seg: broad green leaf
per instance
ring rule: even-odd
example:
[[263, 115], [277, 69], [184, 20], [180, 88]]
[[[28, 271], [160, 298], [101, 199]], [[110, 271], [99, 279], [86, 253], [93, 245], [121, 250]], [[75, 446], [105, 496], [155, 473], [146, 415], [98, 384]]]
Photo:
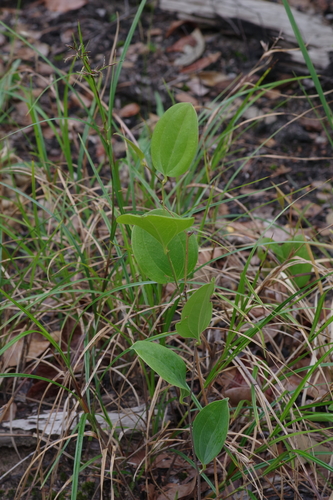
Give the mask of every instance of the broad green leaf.
[[198, 256], [198, 248], [196, 239], [194, 235], [189, 236], [184, 233], [177, 235], [168, 245], [168, 252], [166, 255], [162, 246], [153, 236], [137, 226], [135, 226], [132, 233], [132, 247], [134, 255], [142, 273], [154, 281], [163, 284], [177, 280], [185, 279], [186, 275], [192, 272], [197, 262]]
[[205, 465], [212, 461], [221, 451], [226, 438], [229, 426], [229, 415], [228, 400], [224, 398], [223, 400], [210, 403], [199, 412], [194, 421], [193, 426], [193, 435], [194, 449], [197, 456], [203, 465]]
[[[303, 235], [295, 235], [292, 241], [284, 242], [281, 246], [281, 250], [285, 261], [294, 256], [297, 256], [309, 261], [309, 264], [300, 262], [288, 268], [288, 272], [293, 278], [296, 284], [300, 289], [307, 285], [311, 278], [310, 274], [312, 269], [312, 265], [309, 253], [307, 248], [304, 242], [306, 241]], [[307, 274], [304, 276], [294, 276], [299, 274]]]
[[181, 317], [181, 321], [176, 324], [176, 329], [179, 335], [189, 338], [194, 338], [200, 341], [200, 335], [208, 326], [212, 317], [212, 303], [210, 302], [210, 298], [214, 291], [214, 282], [202, 286], [197, 290], [193, 294], [186, 303], [182, 311]]
[[191, 227], [194, 222], [194, 218], [181, 218], [177, 215], [172, 216], [167, 212], [162, 210], [163, 215], [156, 214], [156, 210], [154, 210], [146, 215], [138, 216], [140, 215], [125, 214], [118, 217], [117, 222], [125, 224], [130, 224], [138, 226], [146, 231], [156, 239], [164, 248], [164, 253], [167, 253], [167, 246], [172, 239], [178, 234]]
[[[311, 259], [305, 243], [305, 239], [303, 235], [295, 235], [292, 240], [286, 241], [280, 244], [276, 243], [267, 245], [267, 248], [274, 252], [279, 261], [283, 263], [291, 259], [296, 256], [300, 257], [311, 262], [307, 263], [309, 264], [300, 262], [287, 268], [287, 272], [294, 280], [299, 289], [307, 285], [311, 278], [309, 274], [311, 273], [312, 267]], [[264, 239], [262, 243], [271, 242], [274, 240]], [[299, 274], [305, 274], [305, 276], [295, 276]]]
[[144, 341], [138, 341], [132, 345], [132, 348], [143, 361], [167, 382], [183, 390], [188, 395], [190, 391], [186, 381], [186, 366], [183, 360], [174, 352], [170, 349], [154, 342]]
[[[134, 226], [132, 233], [132, 247], [134, 255], [143, 274], [144, 274], [154, 281], [164, 284], [170, 282], [174, 282], [176, 276], [177, 280], [185, 278], [185, 270], [187, 275], [192, 272], [197, 262], [198, 256], [198, 248], [196, 238], [193, 234], [189, 236], [183, 232], [176, 235], [168, 244], [168, 252], [165, 254], [165, 249], [157, 239], [139, 226]], [[155, 209], [150, 214], [162, 215], [166, 212], [162, 209]]]
[[165, 176], [178, 176], [184, 173], [189, 169], [197, 151], [198, 141], [198, 120], [197, 115], [193, 107], [190, 103], [180, 103], [169, 108], [158, 122], [153, 133], [151, 143], [151, 155], [153, 164], [157, 171], [161, 173]]

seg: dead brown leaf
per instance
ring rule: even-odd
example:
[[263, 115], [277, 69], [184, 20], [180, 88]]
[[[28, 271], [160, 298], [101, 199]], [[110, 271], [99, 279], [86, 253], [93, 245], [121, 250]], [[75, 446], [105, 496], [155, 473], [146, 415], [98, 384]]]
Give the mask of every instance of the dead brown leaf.
[[[39, 40], [42, 35], [42, 33], [37, 30], [35, 30], [31, 27], [30, 23], [20, 22], [19, 21], [15, 27], [16, 34], [17, 33], [18, 33], [27, 39], [34, 40]], [[20, 43], [18, 40], [16, 41]]]
[[203, 85], [202, 81], [197, 77], [192, 77], [187, 83], [187, 85], [193, 94], [200, 97], [206, 95], [209, 91], [209, 89]]
[[65, 13], [74, 10], [76, 10], [82, 7], [88, 3], [88, 0], [44, 0], [44, 3], [47, 9], [54, 12]]
[[218, 84], [226, 81], [230, 83], [233, 79], [232, 79], [227, 75], [223, 73], [216, 71], [201, 71], [198, 75], [198, 76], [203, 83], [205, 85], [209, 87], [213, 87]]
[[199, 252], [199, 256], [198, 260], [201, 268], [195, 273], [195, 278], [199, 281], [207, 282], [207, 283], [211, 281], [212, 277], [217, 277], [220, 273], [220, 269], [213, 267], [215, 263], [207, 264], [212, 260], [224, 257], [223, 256], [223, 251], [219, 246], [214, 248], [206, 248]]
[[[26, 395], [27, 398], [39, 399], [43, 397], [46, 393], [48, 397], [53, 397], [57, 395], [59, 391], [59, 387], [45, 380], [34, 379], [31, 386], [28, 389]], [[55, 380], [59, 383], [63, 383], [63, 377], [59, 375], [59, 370], [49, 364], [44, 364], [42, 361], [34, 372], [35, 377], [36, 376], [45, 378], [49, 380]]]
[[15, 418], [17, 410], [17, 406], [15, 402], [11, 399], [7, 404], [3, 405], [0, 409], [0, 423], [13, 420]]
[[[50, 48], [49, 44], [39, 42], [38, 40], [33, 39], [33, 48], [22, 44], [18, 41], [15, 42], [15, 57], [16, 57], [24, 61], [31, 61], [36, 59], [37, 53], [38, 50], [42, 55], [46, 56], [49, 54]], [[23, 36], [27, 36], [26, 34]]]
[[189, 45], [193, 47], [197, 44], [197, 41], [195, 37], [191, 35], [188, 35], [183, 37], [176, 41], [173, 45], [169, 46], [166, 50], [166, 52], [181, 52], [186, 51], [185, 46]]
[[63, 30], [60, 35], [60, 38], [63, 44], [71, 44], [75, 31], [73, 27], [70, 27], [70, 28]]
[[165, 487], [165, 491], [160, 494], [157, 498], [157, 500], [173, 500], [176, 498], [180, 499], [185, 497], [191, 494], [194, 490], [196, 482], [196, 478], [193, 478], [191, 481], [185, 484], [180, 484], [170, 483]]
[[[223, 217], [224, 215], [228, 215], [230, 213], [228, 204], [226, 203], [220, 203], [218, 207], [218, 215]], [[213, 210], [214, 209], [210, 210], [210, 213], [213, 214]]]
[[[293, 203], [293, 207], [297, 208], [298, 210], [303, 212], [306, 217], [315, 217], [320, 213], [322, 212], [323, 208], [323, 207], [319, 205], [314, 203], [310, 203], [309, 201], [305, 200], [301, 199], [303, 200], [298, 200]], [[294, 214], [297, 216], [298, 218], [298, 214]]]
[[191, 466], [189, 466], [188, 462], [187, 462], [179, 456], [178, 456], [173, 453], [162, 452], [157, 456], [152, 465], [157, 468], [164, 468], [169, 469], [171, 466], [177, 468], [181, 468], [187, 470], [191, 470]]
[[275, 89], [273, 90], [269, 90], [266, 92], [265, 93], [265, 97], [271, 100], [275, 100], [279, 98], [281, 96], [281, 92], [279, 90]]
[[[243, 400], [251, 401], [252, 396], [251, 389], [253, 382], [250, 377], [247, 380], [246, 370], [243, 375], [243, 368], [236, 366], [234, 366], [222, 372], [217, 378], [217, 382], [221, 387], [221, 391], [224, 397], [230, 398], [230, 404], [236, 407], [238, 403]], [[258, 362], [261, 357], [251, 358], [245, 354], [239, 359], [245, 369], [251, 374], [253, 370], [253, 366], [258, 358]], [[255, 382], [260, 385], [266, 385], [267, 380], [259, 373]], [[271, 388], [267, 387], [265, 391], [265, 395], [268, 401], [272, 401], [273, 397]]]
[[122, 118], [128, 118], [137, 115], [140, 111], [140, 106], [136, 103], [131, 103], [126, 105], [117, 112], [118, 115]]
[[21, 101], [15, 104], [15, 108], [12, 114], [12, 118], [18, 125], [23, 126], [27, 126], [33, 123], [30, 115], [29, 113], [29, 109], [27, 105], [24, 101]]
[[176, 20], [171, 23], [170, 26], [166, 32], [165, 37], [167, 38], [173, 34], [177, 29], [183, 25], [188, 23], [188, 21], [184, 19], [180, 19], [182, 20]]
[[150, 36], [160, 36], [164, 33], [163, 32], [161, 28], [153, 28], [151, 29], [150, 29], [148, 33], [149, 33]]
[[330, 226], [332, 226], [333, 224], [333, 211], [329, 211], [327, 215], [326, 216], [326, 223]]
[[[329, 387], [332, 381], [332, 376], [331, 372], [327, 370], [324, 375], [322, 372], [317, 372], [317, 374], [312, 376], [306, 385], [306, 394], [310, 397], [316, 400], [321, 398], [327, 394], [329, 390]], [[306, 374], [306, 371], [302, 371], [300, 375], [295, 373], [283, 380], [283, 384], [286, 390], [291, 391], [295, 391], [299, 386]], [[298, 362], [294, 367], [294, 369], [310, 367], [311, 363], [310, 358], [305, 358]]]
[[185, 53], [173, 62], [177, 66], [186, 66], [190, 65], [195, 61], [201, 56], [205, 49], [205, 41], [201, 31], [197, 28], [192, 32], [191, 37], [195, 39], [195, 45], [189, 44], [189, 43], [184, 45], [182, 51]]
[[137, 467], [142, 463], [144, 462], [146, 455], [146, 451], [143, 449], [140, 450], [134, 453], [129, 457], [128, 457], [126, 461], [128, 463]]
[[[315, 455], [316, 456], [325, 463], [330, 464], [331, 462], [333, 451], [333, 446], [332, 441], [328, 441], [323, 444], [320, 443], [325, 439], [319, 434], [311, 433], [313, 434], [300, 434], [296, 435], [292, 438], [295, 444], [297, 449], [305, 451], [311, 455]], [[327, 478], [330, 472], [324, 467], [319, 467], [318, 470], [323, 476]], [[301, 462], [305, 463], [307, 459], [300, 457]]]
[[149, 483], [147, 486], [147, 488], [145, 487], [143, 487], [143, 490], [147, 492], [147, 498], [150, 500], [156, 500], [157, 494], [155, 485], [153, 483]]
[[35, 49], [34, 53], [34, 57], [36, 57], [36, 51], [37, 51], [43, 56], [47, 57], [49, 53], [50, 49], [50, 46], [46, 43], [35, 41], [34, 44], [34, 49]]
[[311, 228], [301, 229], [295, 233], [295, 230], [287, 225], [282, 227], [275, 224], [274, 226], [267, 221], [261, 221], [259, 220], [243, 222], [225, 221], [221, 220], [216, 222], [216, 226], [223, 228], [228, 231], [227, 237], [230, 241], [238, 243], [243, 243], [257, 239], [259, 234], [260, 235], [270, 238], [279, 243], [285, 241], [295, 234], [306, 235], [310, 236], [313, 232]]
[[148, 46], [142, 42], [137, 42], [135, 43], [130, 45], [126, 53], [126, 62], [131, 61], [129, 62], [135, 63], [137, 60], [139, 55], [143, 55], [148, 54], [150, 50]]
[[[5, 368], [10, 367], [15, 367], [19, 364], [23, 352], [24, 346], [26, 342], [28, 343], [26, 359], [27, 361], [31, 361], [39, 356], [48, 348], [50, 344], [48, 340], [41, 334], [37, 332], [34, 332], [24, 338], [19, 340], [8, 349], [5, 352], [2, 357], [2, 359]], [[51, 333], [51, 335], [57, 342], [60, 338], [60, 333], [56, 331]], [[15, 334], [7, 339], [7, 342], [15, 337]]]
[[243, 385], [245, 386], [238, 387], [234, 387], [223, 391], [224, 396], [230, 400], [230, 404], [233, 406], [237, 406], [238, 402], [246, 400], [247, 401], [251, 401], [251, 388], [248, 386]]
[[276, 140], [273, 138], [269, 138], [265, 143], [266, 147], [270, 148], [274, 148], [276, 145]]
[[224, 396], [229, 398], [231, 406], [237, 406], [238, 403], [243, 400], [251, 401], [251, 389], [250, 384], [246, 382], [237, 367], [234, 367], [230, 369], [225, 371], [218, 377], [217, 381], [222, 388], [222, 392]]
[[91, 105], [91, 103], [93, 99], [91, 95], [89, 94], [84, 94], [81, 92], [76, 91], [76, 93], [71, 94], [70, 99], [70, 106], [78, 106], [82, 108], [85, 105], [88, 109]]
[[159, 119], [159, 116], [153, 113], [149, 113], [149, 117], [146, 123], [151, 130], [153, 130], [157, 123]]
[[177, 102], [188, 102], [192, 104], [194, 105], [192, 106], [199, 106], [199, 103], [197, 99], [186, 92], [180, 92], [175, 95], [175, 98]]
[[319, 198], [317, 199], [323, 202], [330, 202], [330, 204], [333, 200], [332, 192], [325, 192], [321, 191], [316, 193], [316, 197]]
[[43, 137], [46, 139], [52, 139], [55, 135], [55, 133], [53, 129], [50, 126], [49, 127], [47, 122], [46, 122], [42, 124], [43, 133]]
[[207, 67], [211, 64], [215, 63], [220, 57], [221, 56], [221, 52], [215, 52], [203, 58], [188, 66], [188, 65], [180, 71], [180, 72], [184, 74], [194, 72], [200, 71]]
[[332, 184], [328, 182], [322, 181], [318, 180], [320, 181], [313, 181], [311, 184], [312, 187], [319, 190], [327, 192], [332, 190]]
[[290, 172], [291, 170], [291, 168], [289, 167], [284, 166], [286, 165], [281, 165], [271, 174], [271, 178], [273, 178]]
[[252, 317], [257, 319], [260, 318], [264, 318], [268, 314], [266, 309], [264, 307], [260, 306], [256, 306], [251, 309], [251, 315]]
[[323, 130], [323, 126], [321, 122], [318, 118], [312, 118], [306, 117], [304, 116], [299, 119], [298, 123], [304, 128], [309, 131], [316, 132], [320, 132]]

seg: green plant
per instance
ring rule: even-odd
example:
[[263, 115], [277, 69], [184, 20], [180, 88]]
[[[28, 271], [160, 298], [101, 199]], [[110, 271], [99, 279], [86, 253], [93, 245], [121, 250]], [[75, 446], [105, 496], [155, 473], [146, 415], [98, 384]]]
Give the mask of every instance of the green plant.
[[[159, 283], [174, 282], [178, 289], [184, 290], [184, 284], [197, 263], [198, 250], [194, 234], [185, 233], [193, 224], [194, 218], [183, 218], [163, 208], [153, 210], [141, 216], [128, 214], [119, 216], [116, 222], [135, 225], [132, 235], [132, 247], [134, 255], [144, 275]], [[186, 381], [186, 366], [181, 357], [165, 346], [153, 342], [154, 337], [146, 341], [138, 341], [131, 347], [149, 366], [165, 380], [181, 390], [180, 402], [190, 394], [199, 411], [194, 421], [192, 430], [194, 451], [204, 467], [220, 453], [226, 437], [229, 423], [229, 412], [227, 400], [215, 401], [202, 408]], [[168, 176], [178, 176], [185, 173], [190, 167], [196, 154], [198, 142], [198, 123], [196, 114], [191, 104], [181, 103], [173, 106], [164, 114], [155, 127], [151, 141], [151, 153], [153, 166], [158, 173], [163, 174], [162, 190]], [[210, 323], [212, 316], [212, 305], [209, 300], [214, 291], [214, 282], [202, 286], [187, 299], [187, 293], [183, 298], [184, 302], [181, 319], [176, 325], [176, 332], [184, 338], [193, 338], [200, 344], [200, 336]]]
[[[306, 245], [307, 240], [305, 239], [303, 235], [295, 235], [293, 238], [282, 243], [276, 243], [272, 238], [263, 238], [261, 243], [266, 245], [268, 249], [272, 251], [280, 262], [282, 264], [289, 262], [297, 262], [287, 268], [287, 273], [293, 280], [298, 288], [303, 288], [308, 284], [311, 278], [310, 274], [312, 269], [311, 258], [308, 248]], [[258, 249], [258, 253], [263, 263], [265, 259], [265, 253], [262, 248]]]

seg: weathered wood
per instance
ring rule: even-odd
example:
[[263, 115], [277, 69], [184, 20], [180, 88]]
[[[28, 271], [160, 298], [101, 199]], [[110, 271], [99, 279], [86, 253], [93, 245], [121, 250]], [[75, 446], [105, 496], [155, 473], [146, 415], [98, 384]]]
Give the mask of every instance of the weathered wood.
[[[263, 29], [275, 35], [281, 34], [284, 40], [291, 46], [297, 47], [296, 39], [283, 5], [261, 0], [160, 0], [160, 7], [165, 10], [176, 12], [182, 17], [190, 17], [199, 21], [206, 19], [217, 24], [223, 20], [237, 19], [254, 25], [260, 28], [260, 37]], [[305, 13], [292, 9], [295, 18], [313, 63], [319, 69], [324, 69], [328, 67], [330, 62], [330, 52], [333, 52], [333, 29], [322, 16], [312, 13]], [[290, 51], [290, 58], [297, 63], [305, 64], [301, 51]]]
[[[0, 429], [0, 446], [11, 446], [13, 442], [12, 438], [19, 439], [20, 445], [30, 443], [33, 437], [49, 435], [59, 436], [64, 432], [73, 428], [82, 414], [82, 412], [78, 413], [71, 411], [67, 412], [61, 410], [57, 411], [53, 411], [46, 411], [38, 415], [31, 415], [23, 419], [15, 419], [10, 422], [2, 422]], [[108, 412], [108, 416], [113, 426], [118, 427], [118, 430], [121, 434], [131, 430], [144, 430], [146, 425], [145, 421], [146, 415], [146, 407], [143, 405], [136, 407], [130, 408], [121, 412]], [[96, 415], [96, 420], [106, 432], [110, 431], [103, 415]], [[3, 430], [1, 433], [1, 426]]]

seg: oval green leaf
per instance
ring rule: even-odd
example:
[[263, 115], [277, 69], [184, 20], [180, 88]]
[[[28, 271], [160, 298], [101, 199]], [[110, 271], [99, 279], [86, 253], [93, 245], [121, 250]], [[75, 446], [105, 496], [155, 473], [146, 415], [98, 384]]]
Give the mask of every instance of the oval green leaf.
[[174, 352], [172, 350], [154, 342], [144, 341], [138, 341], [132, 345], [132, 348], [142, 360], [162, 378], [169, 383], [183, 390], [187, 394], [189, 394], [189, 388], [186, 382], [186, 366], [183, 360]]
[[[292, 241], [289, 241], [282, 243], [281, 247], [280, 247], [285, 261], [295, 256], [300, 257], [305, 260], [310, 261], [307, 265], [307, 263], [299, 262], [294, 265], [289, 267], [287, 271], [292, 277], [297, 285], [300, 289], [307, 285], [311, 278], [310, 274], [312, 270], [311, 258], [305, 243], [306, 240], [303, 235], [295, 235]], [[305, 276], [296, 276], [303, 274]], [[281, 260], [280, 256], [277, 257]]]
[[193, 423], [193, 436], [194, 448], [196, 455], [202, 464], [206, 465], [209, 463], [220, 453], [225, 442], [229, 426], [229, 415], [228, 398], [220, 401], [215, 401], [210, 403], [199, 412]]
[[186, 303], [182, 311], [181, 317], [181, 321], [176, 324], [176, 329], [178, 334], [186, 338], [194, 338], [200, 341], [200, 335], [208, 326], [212, 317], [212, 303], [210, 302], [210, 298], [214, 291], [214, 282], [202, 286], [197, 290], [193, 294]]
[[144, 230], [137, 226], [135, 226], [132, 233], [132, 246], [133, 252], [142, 273], [152, 280], [162, 284], [185, 278], [185, 274], [187, 275], [192, 272], [197, 262], [198, 256], [198, 247], [196, 238], [192, 233], [191, 237], [184, 233], [178, 234], [168, 245], [168, 253], [166, 254], [162, 245], [152, 236]]
[[184, 173], [189, 169], [197, 151], [198, 143], [198, 120], [197, 115], [193, 107], [190, 103], [180, 103], [169, 108], [158, 122], [153, 133], [151, 143], [151, 155], [153, 164], [157, 171], [166, 176], [178, 176]]
[[125, 224], [132, 224], [138, 226], [146, 231], [156, 239], [164, 248], [164, 253], [166, 253], [168, 243], [178, 234], [191, 227], [194, 222], [194, 218], [183, 218], [162, 210], [163, 215], [157, 214], [155, 209], [149, 213], [141, 216], [137, 215], [127, 214], [122, 215], [117, 218], [117, 222]]
[[[166, 254], [165, 249], [159, 241], [146, 231], [139, 226], [135, 226], [132, 233], [132, 246], [134, 255], [143, 274], [155, 281], [163, 284], [174, 281], [176, 275], [177, 280], [185, 278], [185, 270], [187, 275], [194, 270], [198, 258], [198, 248], [196, 239], [194, 235], [189, 236], [183, 232], [178, 234], [172, 239], [168, 245], [168, 251]], [[156, 209], [150, 212], [150, 215], [164, 215], [169, 212], [162, 209]], [[176, 218], [180, 217], [175, 214], [171, 215]]]
[[[306, 240], [303, 235], [295, 235], [292, 239], [281, 243], [282, 244], [273, 243], [267, 246], [270, 250], [274, 252], [280, 262], [283, 263], [296, 256], [300, 257], [305, 260], [309, 261], [309, 263], [298, 262], [286, 269], [287, 273], [292, 277], [298, 288], [302, 288], [308, 284], [311, 278], [310, 274], [312, 269], [311, 257], [305, 244]], [[274, 240], [264, 239], [263, 243], [271, 242]], [[299, 276], [303, 274], [305, 276]]]

